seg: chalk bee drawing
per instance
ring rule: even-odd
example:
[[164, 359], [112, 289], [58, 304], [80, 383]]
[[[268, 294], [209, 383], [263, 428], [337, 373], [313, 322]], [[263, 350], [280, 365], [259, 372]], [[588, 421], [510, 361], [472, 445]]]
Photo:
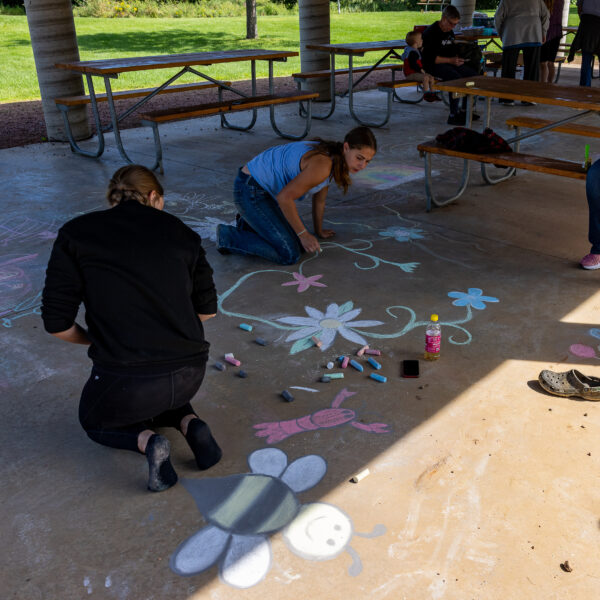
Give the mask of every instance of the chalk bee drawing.
[[306, 455], [288, 464], [287, 456], [283, 451], [273, 448], [254, 451], [247, 459], [252, 472], [211, 479], [185, 479], [181, 482], [195, 500], [198, 508], [209, 524], [179, 545], [170, 559], [171, 569], [177, 574], [187, 576], [197, 574], [218, 563], [220, 576], [226, 584], [239, 588], [249, 588], [260, 582], [271, 569], [271, 549], [267, 536], [283, 530], [284, 541], [292, 552], [305, 559], [319, 561], [333, 559], [345, 551], [353, 558], [348, 574], [356, 576], [363, 570], [359, 555], [348, 545], [353, 535], [370, 538], [382, 535], [387, 531], [383, 525], [376, 525], [372, 532], [364, 534], [355, 532], [350, 517], [336, 506], [320, 502], [301, 505], [295, 494], [313, 488], [323, 477], [327, 468], [325, 460], [317, 455]]
[[258, 437], [265, 437], [268, 444], [276, 443], [296, 434], [319, 429], [336, 427], [347, 424], [365, 432], [378, 434], [389, 433], [389, 426], [384, 423], [378, 423], [364, 424], [358, 421], [356, 412], [350, 409], [339, 408], [341, 404], [356, 393], [343, 389], [334, 399], [330, 408], [317, 411], [309, 415], [297, 419], [275, 422], [268, 422], [256, 424], [254, 428], [259, 430], [254, 434]]

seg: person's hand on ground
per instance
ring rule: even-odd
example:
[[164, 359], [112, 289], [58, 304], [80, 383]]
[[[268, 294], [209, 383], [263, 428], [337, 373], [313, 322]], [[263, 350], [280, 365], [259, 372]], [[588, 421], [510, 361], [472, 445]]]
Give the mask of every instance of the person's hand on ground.
[[302, 235], [299, 238], [303, 247], [306, 252], [312, 252], [312, 253], [320, 251], [320, 245], [316, 237], [311, 234], [307, 232]]
[[330, 229], [324, 229], [319, 232], [317, 232], [318, 237], [326, 239], [326, 238], [330, 238], [335, 236], [335, 231]]

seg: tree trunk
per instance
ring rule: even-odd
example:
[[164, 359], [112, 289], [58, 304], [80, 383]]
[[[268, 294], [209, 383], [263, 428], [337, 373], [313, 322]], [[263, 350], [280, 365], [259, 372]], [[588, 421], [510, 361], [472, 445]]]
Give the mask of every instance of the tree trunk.
[[[307, 44], [330, 44], [330, 17], [329, 0], [299, 0], [300, 48], [301, 72], [329, 69], [330, 65], [328, 53], [305, 49]], [[303, 83], [303, 90], [320, 93], [319, 100], [326, 101], [330, 99], [329, 79], [315, 78]]]
[[[80, 60], [71, 4], [71, 0], [24, 0], [31, 41], [36, 67], [47, 131], [48, 139], [63, 141], [67, 139], [62, 116], [53, 99], [61, 96], [80, 95], [85, 93], [82, 76], [73, 72], [54, 68], [56, 62], [71, 62]], [[83, 139], [90, 136], [90, 131], [86, 106], [76, 107], [69, 111], [69, 118], [75, 139]]]
[[473, 13], [475, 9], [476, 0], [452, 0], [451, 4], [456, 7], [459, 11], [461, 16], [459, 26], [462, 27], [471, 27], [473, 22]]
[[257, 25], [256, 0], [246, 0], [246, 12], [247, 30], [246, 39], [254, 39], [258, 38]]

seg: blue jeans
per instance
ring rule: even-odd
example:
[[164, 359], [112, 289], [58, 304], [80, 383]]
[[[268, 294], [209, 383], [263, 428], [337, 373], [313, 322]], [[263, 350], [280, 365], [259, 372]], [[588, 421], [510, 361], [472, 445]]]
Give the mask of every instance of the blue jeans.
[[582, 52], [582, 58], [580, 74], [580, 86], [590, 87], [592, 79], [592, 69], [594, 60], [594, 56], [592, 53]]
[[600, 160], [597, 160], [590, 168], [587, 173], [586, 184], [586, 192], [589, 209], [589, 241], [592, 245], [590, 253], [595, 254], [600, 254]]
[[244, 173], [240, 169], [234, 184], [234, 201], [241, 216], [236, 227], [224, 225], [220, 225], [217, 232], [218, 236], [217, 243], [218, 249], [238, 254], [259, 256], [273, 262], [284, 265], [293, 264], [299, 260], [302, 250], [300, 240], [288, 222], [275, 199], [256, 182], [251, 176]]

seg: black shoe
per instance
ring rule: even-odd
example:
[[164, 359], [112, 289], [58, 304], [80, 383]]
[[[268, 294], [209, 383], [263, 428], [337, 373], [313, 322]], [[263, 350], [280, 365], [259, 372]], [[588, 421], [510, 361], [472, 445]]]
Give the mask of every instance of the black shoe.
[[515, 104], [514, 100], [510, 99], [499, 98], [499, 103], [505, 106], [514, 106]]
[[460, 113], [456, 115], [450, 115], [447, 120], [447, 124], [451, 125], [460, 126], [464, 126], [466, 123], [466, 116], [464, 113]]
[[526, 101], [522, 101], [519, 103], [523, 106], [536, 106], [536, 103], [534, 102]]

